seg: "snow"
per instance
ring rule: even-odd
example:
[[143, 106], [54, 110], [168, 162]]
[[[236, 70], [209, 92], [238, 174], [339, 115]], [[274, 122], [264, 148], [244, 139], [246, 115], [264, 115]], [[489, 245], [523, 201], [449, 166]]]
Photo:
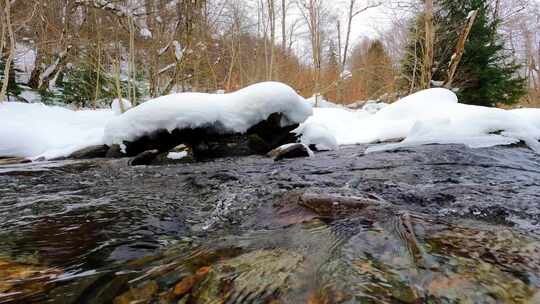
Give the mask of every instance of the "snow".
[[180, 152], [171, 152], [167, 154], [167, 158], [174, 160], [179, 160], [184, 158], [188, 156], [188, 152], [184, 151]]
[[[292, 131], [297, 134], [302, 134], [300, 142], [308, 146], [314, 144], [318, 150], [334, 150], [338, 148], [338, 142], [331, 131], [323, 124], [316, 122], [312, 122], [308, 121], [301, 125], [296, 129]], [[314, 109], [314, 116], [319, 114], [320, 109]]]
[[132, 108], [132, 105], [130, 101], [126, 99], [121, 99], [121, 101], [117, 98], [113, 100], [113, 101], [111, 104], [111, 108], [115, 115], [119, 115]]
[[125, 141], [131, 141], [157, 130], [169, 130], [212, 126], [223, 133], [242, 133], [246, 131], [252, 126], [266, 119], [273, 113], [283, 113], [285, 120], [281, 122], [283, 126], [304, 122], [312, 113], [312, 107], [291, 88], [285, 84], [274, 82], [262, 82], [232, 93], [225, 94], [181, 93], [164, 96], [148, 101], [112, 119], [106, 126], [103, 140], [104, 144], [119, 144]]
[[339, 105], [326, 100], [325, 100], [323, 96], [319, 94], [316, 94], [306, 100], [313, 106], [311, 107], [328, 108], [345, 108], [341, 105]]
[[41, 97], [37, 91], [28, 89], [23, 89], [20, 94], [19, 97], [30, 103], [34, 103], [39, 102], [41, 101]]
[[[0, 103], [0, 156], [17, 156], [35, 159], [43, 157], [49, 159], [68, 155], [75, 151], [89, 146], [103, 144], [122, 144], [158, 130], [210, 127], [219, 133], [243, 133], [252, 126], [266, 119], [273, 113], [283, 113], [282, 126], [301, 124], [293, 132], [299, 135], [301, 144], [313, 145], [322, 150], [337, 149], [340, 145], [363, 144], [375, 144], [368, 147], [367, 153], [428, 144], [461, 144], [474, 148], [508, 145], [523, 142], [534, 151], [540, 154], [540, 109], [524, 109], [508, 110], [460, 104], [456, 95], [450, 90], [438, 88], [422, 91], [399, 100], [392, 104], [370, 103], [356, 111], [328, 102], [322, 104], [328, 107], [313, 108], [308, 100], [301, 97], [289, 86], [275, 82], [266, 82], [253, 85], [232, 93], [216, 94], [194, 93], [181, 93], [164, 96], [151, 100], [132, 108], [128, 100], [114, 100], [110, 109], [76, 111], [56, 106], [47, 106], [40, 103], [31, 104], [15, 102]], [[120, 103], [128, 110], [121, 114]], [[169, 157], [181, 157], [174, 151]]]
[[[30, 104], [15, 102], [0, 103], [0, 156], [17, 156], [35, 159], [42, 157], [48, 159], [66, 156], [77, 150], [93, 145], [117, 143], [121, 145], [124, 140], [129, 141], [156, 130], [182, 128], [189, 128], [213, 126], [221, 133], [244, 132], [252, 126], [266, 119], [273, 113], [283, 113], [283, 126], [304, 122], [312, 113], [312, 107], [289, 86], [274, 82], [267, 82], [253, 85], [233, 93], [225, 94], [182, 93], [165, 96], [151, 100], [131, 109], [131, 104], [126, 100], [114, 100], [109, 110], [86, 110], [76, 111], [56, 106], [47, 106], [40, 103]], [[121, 103], [129, 110], [120, 115], [120, 107]]]
[[472, 148], [489, 147], [499, 145], [509, 145], [523, 141], [533, 150], [540, 154], [540, 109], [530, 109], [508, 110], [468, 105], [458, 103], [457, 97], [452, 91], [441, 88], [436, 88], [419, 92], [404, 98], [373, 113], [365, 109], [354, 111], [335, 108], [322, 108], [314, 109], [315, 114], [304, 123], [295, 131], [301, 135], [301, 141], [310, 144], [326, 144], [334, 138], [338, 145], [365, 144], [401, 140], [401, 142], [371, 146], [365, 151], [368, 153], [427, 144], [462, 144]]
[[376, 113], [388, 105], [388, 104], [381, 102], [367, 102], [362, 108], [362, 110], [367, 112], [370, 114], [374, 114]]
[[176, 40], [172, 42], [175, 48], [175, 57], [177, 61], [181, 61], [181, 60], [183, 56], [184, 50], [182, 48], [181, 44], [177, 41]]
[[152, 38], [152, 36], [153, 36], [151, 31], [147, 28], [146, 27], [142, 27], [140, 30], [140, 35], [144, 38], [149, 39], [147, 38]]
[[31, 104], [15, 102], [0, 103], [0, 156], [14, 156], [34, 158], [44, 157], [48, 159], [68, 155], [77, 150], [93, 145], [101, 144], [105, 124], [115, 115], [111, 110], [89, 110], [75, 111], [56, 106], [47, 106], [40, 103]]

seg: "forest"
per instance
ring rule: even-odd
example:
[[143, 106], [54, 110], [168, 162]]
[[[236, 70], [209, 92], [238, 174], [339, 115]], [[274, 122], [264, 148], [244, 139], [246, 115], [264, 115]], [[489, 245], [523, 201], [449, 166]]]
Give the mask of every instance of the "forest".
[[420, 90], [432, 87], [452, 88], [464, 103], [492, 106], [538, 106], [540, 101], [540, 3], [535, 0], [436, 0], [432, 1], [362, 0], [15, 0], [2, 0], [0, 55], [1, 85], [0, 100], [70, 104], [77, 108], [106, 106], [115, 98], [125, 98], [136, 104], [155, 97], [177, 92], [230, 92], [261, 81], [278, 81], [288, 84], [305, 97], [317, 96], [341, 105], [370, 100], [390, 102]]

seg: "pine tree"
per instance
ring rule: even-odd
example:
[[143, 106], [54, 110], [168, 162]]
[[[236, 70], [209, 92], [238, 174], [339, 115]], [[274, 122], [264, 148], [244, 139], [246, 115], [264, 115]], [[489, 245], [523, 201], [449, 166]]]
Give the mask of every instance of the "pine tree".
[[[56, 84], [62, 92], [62, 97], [65, 103], [75, 105], [78, 107], [89, 107], [93, 105], [93, 97], [95, 94], [97, 79], [97, 73], [94, 67], [89, 65], [81, 64], [79, 66], [69, 69], [57, 79]], [[98, 95], [101, 106], [107, 106], [113, 99], [117, 98], [117, 93], [115, 81], [112, 75], [102, 71], [99, 78]], [[127, 81], [123, 80], [120, 84], [123, 97], [128, 95], [127, 87], [128, 89]], [[135, 92], [136, 98], [140, 98], [144, 92], [136, 82]]]
[[[12, 97], [16, 97], [20, 95], [22, 91], [20, 84], [16, 82], [16, 76], [15, 78], [16, 73], [21, 71], [16, 69], [12, 64], [8, 75], [9, 79], [7, 90], [7, 98]], [[0, 58], [0, 83], [2, 83], [4, 77], [5, 61], [3, 58]]]
[[[497, 30], [500, 20], [493, 17], [493, 13], [488, 0], [465, 0], [461, 1], [449, 0], [437, 0], [438, 10], [435, 15], [435, 21], [437, 26], [436, 37], [434, 74], [432, 79], [440, 81], [446, 80], [448, 66], [463, 25], [469, 13], [473, 10], [478, 10], [478, 14], [472, 28], [465, 46], [465, 51], [456, 73], [453, 85], [461, 102], [471, 104], [487, 106], [494, 106], [498, 104], [513, 104], [526, 94], [525, 80], [517, 74], [520, 67], [505, 49]], [[416, 54], [417, 58], [422, 58], [423, 43], [422, 39], [411, 39], [407, 54]], [[413, 70], [409, 61], [413, 56], [409, 55], [403, 67], [403, 72], [406, 77], [405, 86], [413, 87], [410, 81]], [[415, 28], [422, 33], [421, 16], [419, 16]]]
[[366, 87], [369, 98], [378, 98], [388, 92], [388, 85], [393, 77], [391, 69], [391, 60], [384, 47], [384, 46], [380, 40], [376, 40], [371, 43], [366, 54], [366, 60], [369, 64], [365, 68], [365, 72], [368, 76], [367, 88]]

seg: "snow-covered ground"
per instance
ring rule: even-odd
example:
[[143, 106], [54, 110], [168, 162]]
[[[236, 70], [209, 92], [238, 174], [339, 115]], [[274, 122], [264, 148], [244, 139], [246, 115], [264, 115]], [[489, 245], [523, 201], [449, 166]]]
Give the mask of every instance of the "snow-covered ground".
[[39, 103], [30, 104], [15, 102], [2, 102], [0, 106], [0, 156], [14, 156], [34, 158], [44, 157], [51, 158], [68, 155], [76, 150], [93, 145], [101, 144], [105, 125], [115, 114], [110, 110], [87, 110], [75, 111], [57, 106], [49, 106]]
[[130, 109], [128, 103], [123, 104], [126, 111], [122, 115], [118, 100], [113, 105], [113, 109], [75, 111], [60, 107], [10, 102], [0, 104], [0, 156], [19, 156], [33, 158], [53, 158], [68, 155], [77, 150], [91, 145], [119, 143], [131, 140], [159, 129], [191, 128], [213, 126], [224, 133], [244, 132], [250, 127], [267, 118], [271, 113], [280, 112], [284, 114], [283, 125], [302, 123], [295, 131], [303, 144], [314, 144], [321, 149], [336, 149], [339, 145], [372, 144], [366, 152], [372, 152], [425, 144], [463, 144], [473, 148], [513, 144], [521, 141], [540, 154], [540, 109], [505, 110], [460, 104], [453, 92], [441, 88], [422, 91], [385, 106], [381, 104], [359, 110], [353, 110], [341, 107], [312, 108], [309, 101], [299, 96], [292, 88], [280, 83], [268, 82], [254, 85], [233, 93], [223, 94], [181, 93], [160, 97]]
[[419, 92], [404, 98], [390, 105], [381, 108], [377, 111], [365, 110], [353, 111], [336, 108], [322, 108], [314, 109], [314, 115], [310, 118], [295, 131], [302, 135], [302, 142], [308, 144], [324, 144], [334, 141], [339, 145], [363, 144], [402, 140], [398, 143], [382, 144], [369, 147], [366, 152], [372, 152], [425, 144], [463, 144], [473, 148], [512, 144], [522, 141], [535, 151], [540, 153], [540, 109], [529, 109], [507, 110], [460, 104], [455, 94], [449, 90], [438, 88]]
[[[77, 150], [91, 145], [119, 143], [131, 140], [160, 129], [172, 130], [178, 128], [189, 128], [213, 126], [224, 133], [244, 132], [252, 126], [266, 119], [270, 114], [279, 112], [284, 114], [283, 125], [297, 124], [306, 120], [313, 112], [308, 102], [287, 85], [274, 82], [266, 82], [253, 85], [233, 93], [227, 94], [182, 93], [168, 95], [151, 100], [128, 110], [121, 114], [120, 102], [115, 99], [110, 110], [91, 110], [75, 111], [60, 107], [12, 102], [0, 103], [0, 156], [18, 156], [36, 159], [42, 157], [49, 159], [68, 155]], [[132, 105], [124, 100], [122, 104], [125, 111]]]

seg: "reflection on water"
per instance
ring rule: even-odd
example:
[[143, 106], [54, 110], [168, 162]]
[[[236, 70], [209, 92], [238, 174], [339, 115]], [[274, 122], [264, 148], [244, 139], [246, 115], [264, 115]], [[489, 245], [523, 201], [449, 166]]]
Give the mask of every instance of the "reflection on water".
[[[357, 148], [319, 155], [314, 159], [275, 163], [260, 157], [219, 160], [215, 162], [167, 167], [129, 168], [123, 160], [101, 160], [78, 163], [39, 164], [39, 171], [32, 164], [4, 170], [0, 177], [0, 303], [39, 302], [68, 303], [450, 303], [540, 303], [540, 237], [530, 227], [536, 227], [540, 174], [524, 168], [519, 179], [514, 178], [521, 165], [531, 165], [531, 156], [524, 149], [521, 163], [506, 163], [504, 156], [510, 152], [514, 158], [516, 150], [487, 150], [481, 153], [496, 153], [488, 156], [447, 148], [443, 157], [469, 158], [477, 167], [444, 165], [429, 158], [433, 153], [428, 146], [414, 154], [417, 170], [402, 158], [411, 158], [411, 153], [387, 153], [385, 159], [380, 156], [352, 157]], [[500, 185], [501, 191], [487, 193], [484, 185], [487, 178]], [[527, 202], [527, 213], [522, 213], [523, 201]], [[411, 183], [411, 173], [420, 180]]]

